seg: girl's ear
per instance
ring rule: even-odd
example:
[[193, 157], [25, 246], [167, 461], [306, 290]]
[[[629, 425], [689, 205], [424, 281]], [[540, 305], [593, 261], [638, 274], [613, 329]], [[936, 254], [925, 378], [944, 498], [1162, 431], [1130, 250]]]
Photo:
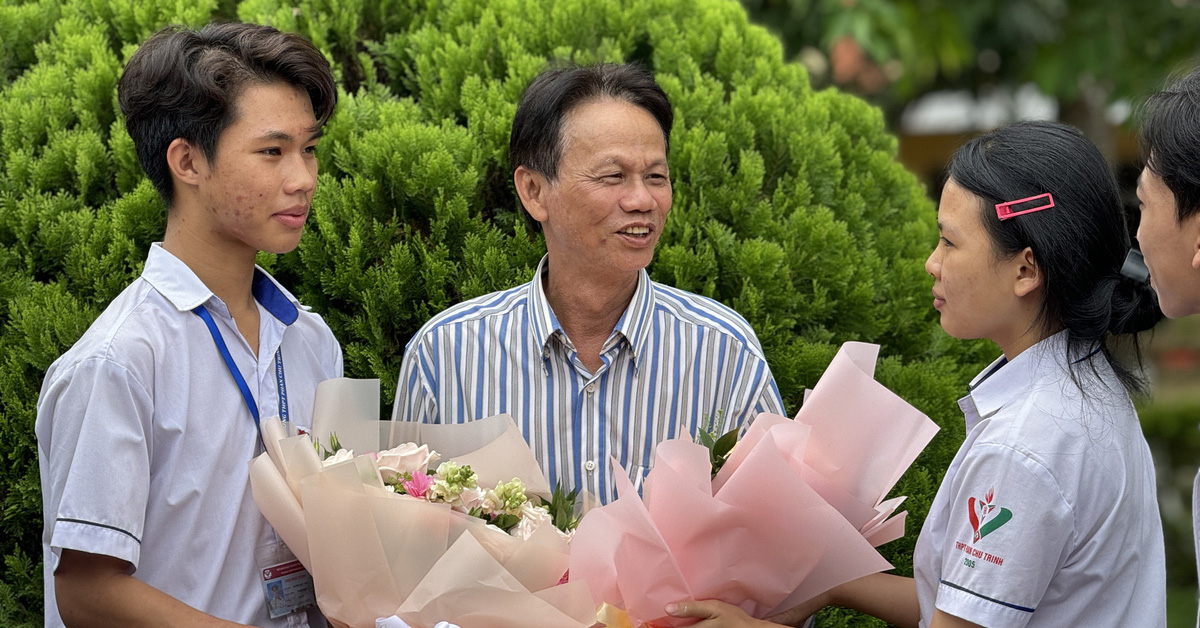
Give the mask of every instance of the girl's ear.
[[1023, 297], [1033, 292], [1042, 286], [1044, 282], [1044, 278], [1036, 261], [1030, 247], [1027, 247], [1013, 259], [1013, 266], [1016, 273], [1016, 280], [1014, 286], [1014, 293], [1019, 297]]

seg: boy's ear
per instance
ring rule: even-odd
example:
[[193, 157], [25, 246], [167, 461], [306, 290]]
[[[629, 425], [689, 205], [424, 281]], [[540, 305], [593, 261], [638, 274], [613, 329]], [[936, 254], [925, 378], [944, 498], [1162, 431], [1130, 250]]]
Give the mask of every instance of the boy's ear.
[[1028, 246], [1013, 259], [1016, 272], [1016, 280], [1014, 286], [1014, 293], [1019, 297], [1024, 297], [1042, 286], [1044, 282], [1044, 278], [1030, 248]]
[[1190, 229], [1188, 236], [1192, 242], [1193, 252], [1193, 256], [1191, 262], [1193, 269], [1200, 270], [1200, 211], [1185, 219], [1185, 224], [1180, 228]]
[[194, 185], [199, 184], [207, 170], [208, 163], [202, 151], [197, 147], [182, 138], [176, 138], [170, 144], [166, 152], [167, 164], [174, 178], [183, 184]]
[[549, 186], [546, 177], [542, 174], [520, 165], [515, 171], [513, 176], [515, 188], [524, 207], [533, 219], [543, 224], [548, 216], [545, 204], [545, 199]]

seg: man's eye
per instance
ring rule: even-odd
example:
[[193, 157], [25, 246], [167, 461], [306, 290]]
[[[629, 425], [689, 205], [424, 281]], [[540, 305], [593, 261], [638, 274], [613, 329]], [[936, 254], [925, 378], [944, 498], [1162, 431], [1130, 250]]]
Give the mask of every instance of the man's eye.
[[267, 155], [273, 156], [277, 156], [281, 155], [281, 149], [275, 147], [272, 148], [268, 148], [261, 151], [259, 151]]
[[945, 246], [952, 247], [953, 243], [943, 236], [942, 235], [939, 239]]

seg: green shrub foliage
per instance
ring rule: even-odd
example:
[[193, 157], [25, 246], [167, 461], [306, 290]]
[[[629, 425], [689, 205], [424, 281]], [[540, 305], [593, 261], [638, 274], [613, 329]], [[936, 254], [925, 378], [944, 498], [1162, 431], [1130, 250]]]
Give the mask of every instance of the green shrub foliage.
[[[909, 536], [884, 548], [901, 573], [910, 573], [912, 541], [963, 433], [954, 400], [985, 355], [982, 346], [949, 341], [937, 328], [922, 264], [936, 237], [933, 208], [917, 182], [896, 161], [896, 144], [877, 109], [837, 91], [814, 92], [801, 65], [784, 62], [779, 42], [748, 19], [735, 0], [208, 0], [0, 0], [0, 436], [0, 625], [40, 626], [42, 609], [40, 550], [41, 510], [33, 425], [38, 391], [47, 365], [75, 341], [109, 300], [140, 272], [148, 244], [161, 237], [165, 209], [143, 177], [115, 101], [115, 86], [123, 64], [141, 40], [162, 26], [234, 19], [267, 23], [311, 37], [332, 62], [343, 90], [320, 150], [321, 177], [309, 227], [295, 253], [259, 259], [327, 320], [344, 347], [348, 376], [382, 378], [385, 408], [390, 406], [404, 345], [423, 322], [452, 303], [528, 280], [544, 249], [540, 235], [526, 232], [506, 164], [509, 127], [520, 93], [538, 72], [558, 62], [641, 61], [651, 68], [677, 107], [670, 156], [676, 201], [650, 272], [654, 279], [719, 299], [746, 315], [760, 336], [788, 407], [794, 410], [844, 340], [883, 344], [879, 378], [945, 427], [896, 490], [909, 496]], [[862, 622], [860, 617], [830, 614], [829, 625]]]

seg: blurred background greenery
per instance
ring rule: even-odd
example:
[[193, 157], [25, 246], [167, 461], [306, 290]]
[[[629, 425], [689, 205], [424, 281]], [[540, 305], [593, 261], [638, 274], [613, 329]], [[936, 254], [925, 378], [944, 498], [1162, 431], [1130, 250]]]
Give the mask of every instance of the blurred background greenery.
[[[948, 157], [966, 138], [1008, 122], [1029, 118], [1054, 119], [1080, 127], [1108, 158], [1121, 184], [1133, 227], [1138, 213], [1134, 190], [1141, 165], [1136, 138], [1137, 109], [1142, 102], [1174, 76], [1196, 67], [1200, 50], [1200, 2], [1192, 0], [971, 0], [741, 0], [753, 19], [782, 37], [786, 54], [807, 67], [815, 87], [830, 86], [857, 94], [882, 108], [891, 131], [900, 138], [900, 160], [924, 182], [932, 199], [938, 199]], [[1191, 517], [1192, 482], [1200, 456], [1200, 321], [1193, 318], [1161, 323], [1145, 344], [1145, 357], [1152, 385], [1151, 396], [1139, 401], [1140, 415], [1158, 467], [1160, 506], [1166, 531], [1170, 626], [1193, 626], [1197, 617], [1197, 576]]]

